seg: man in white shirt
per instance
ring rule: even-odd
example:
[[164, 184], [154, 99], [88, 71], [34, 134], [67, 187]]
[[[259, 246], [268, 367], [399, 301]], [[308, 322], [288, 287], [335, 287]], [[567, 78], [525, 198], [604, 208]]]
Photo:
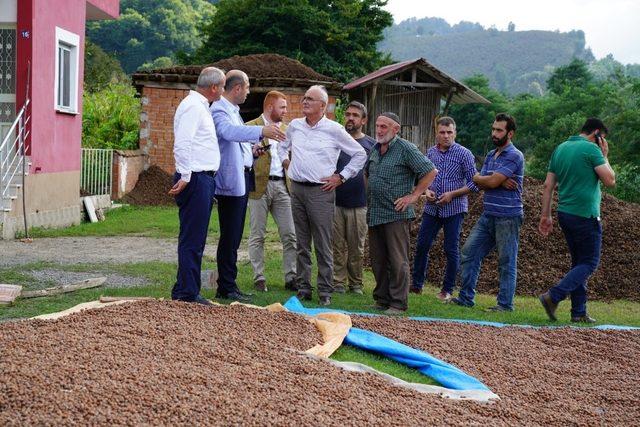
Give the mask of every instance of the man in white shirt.
[[[256, 290], [263, 292], [267, 291], [267, 285], [264, 273], [264, 245], [269, 211], [276, 222], [283, 250], [284, 289], [289, 290], [297, 290], [296, 283], [296, 242], [295, 231], [291, 209], [291, 202], [285, 172], [277, 153], [278, 141], [265, 138], [260, 145], [261, 149], [265, 154], [254, 160], [254, 167], [255, 187], [249, 195], [250, 227], [250, 234], [248, 244], [250, 259], [254, 273], [254, 286]], [[265, 97], [263, 104], [263, 114], [246, 125], [262, 126], [276, 123], [284, 133], [286, 129], [283, 119], [287, 112], [287, 99], [283, 93], [276, 91], [269, 91]]]
[[[302, 100], [303, 118], [294, 119], [287, 129], [285, 141], [278, 145], [278, 154], [291, 182], [292, 211], [295, 226], [297, 246], [297, 272], [298, 298], [309, 301], [312, 295], [311, 274], [311, 244], [313, 239], [318, 267], [317, 289], [320, 305], [330, 305], [331, 301], [333, 274], [332, 231], [335, 203], [335, 194], [333, 190], [348, 179], [357, 175], [364, 165], [366, 158], [365, 150], [346, 132], [343, 126], [326, 118], [325, 113], [328, 102], [328, 95], [324, 86], [310, 86]], [[336, 164], [341, 150], [352, 158], [339, 175], [336, 171]], [[291, 149], [291, 161], [288, 155]]]
[[220, 154], [216, 132], [209, 110], [209, 104], [219, 99], [224, 91], [225, 76], [222, 71], [214, 67], [207, 67], [202, 70], [198, 78], [196, 90], [189, 92], [188, 96], [181, 101], [174, 116], [174, 153], [176, 168], [173, 186], [168, 193], [174, 196], [179, 209], [180, 229], [178, 247], [178, 265], [177, 278], [172, 291], [172, 299], [211, 305], [211, 303], [200, 295], [201, 281], [201, 265], [215, 193], [215, 176], [220, 164]]

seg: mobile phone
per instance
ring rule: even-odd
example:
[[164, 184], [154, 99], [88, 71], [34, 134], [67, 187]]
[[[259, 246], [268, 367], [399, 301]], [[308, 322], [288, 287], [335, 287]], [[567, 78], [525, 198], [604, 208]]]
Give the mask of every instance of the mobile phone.
[[600, 144], [601, 140], [601, 138], [600, 131], [596, 131], [594, 135], [596, 144]]

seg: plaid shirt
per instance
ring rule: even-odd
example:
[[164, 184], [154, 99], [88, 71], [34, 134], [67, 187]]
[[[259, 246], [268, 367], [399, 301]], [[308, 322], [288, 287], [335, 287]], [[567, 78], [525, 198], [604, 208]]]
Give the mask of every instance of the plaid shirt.
[[[436, 177], [429, 189], [435, 192], [436, 198], [447, 192], [454, 191], [466, 186], [473, 192], [480, 191], [473, 181], [473, 177], [476, 172], [474, 157], [470, 150], [454, 142], [447, 151], [443, 152], [438, 149], [437, 145], [431, 148], [427, 152], [427, 158], [432, 161], [435, 166], [438, 170]], [[465, 195], [453, 198], [450, 203], [441, 206], [434, 203], [428, 202], [425, 204], [424, 213], [436, 217], [445, 218], [468, 211], [468, 198], [466, 194]]]
[[389, 144], [387, 151], [383, 156], [380, 152], [380, 144], [377, 143], [371, 151], [365, 166], [365, 173], [368, 178], [367, 193], [367, 220], [370, 227], [396, 221], [415, 218], [415, 212], [413, 206], [408, 207], [403, 213], [395, 210], [394, 202], [399, 198], [410, 194], [414, 189], [417, 180], [435, 168], [432, 162], [422, 154], [414, 144], [396, 136]]

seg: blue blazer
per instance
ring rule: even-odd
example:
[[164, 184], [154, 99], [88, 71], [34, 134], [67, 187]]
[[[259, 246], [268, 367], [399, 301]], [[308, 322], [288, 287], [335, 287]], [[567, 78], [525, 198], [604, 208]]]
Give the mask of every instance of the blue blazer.
[[234, 105], [222, 96], [219, 101], [214, 102], [210, 108], [214, 122], [220, 150], [221, 161], [215, 180], [216, 187], [215, 194], [229, 196], [244, 196], [246, 193], [243, 156], [240, 142], [257, 142], [261, 139], [262, 126], [245, 126], [239, 112], [239, 107]]

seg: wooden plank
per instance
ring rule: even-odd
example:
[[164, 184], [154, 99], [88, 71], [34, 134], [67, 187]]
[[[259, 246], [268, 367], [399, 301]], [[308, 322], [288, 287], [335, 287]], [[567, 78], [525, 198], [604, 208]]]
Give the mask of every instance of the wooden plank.
[[18, 297], [22, 289], [22, 286], [18, 285], [4, 284], [0, 284], [0, 305], [8, 305], [12, 304], [14, 300]]
[[440, 88], [447, 89], [451, 86], [445, 84], [439, 83], [430, 83], [414, 82], [396, 81], [388, 80], [384, 80], [381, 82], [383, 85], [394, 86], [407, 87], [430, 88]]
[[55, 295], [72, 292], [79, 290], [93, 288], [101, 286], [106, 281], [106, 277], [100, 277], [98, 278], [93, 278], [74, 283], [73, 284], [57, 286], [39, 290], [22, 292], [20, 296], [22, 298], [31, 298]]
[[150, 297], [121, 297], [105, 296], [101, 296], [99, 300], [102, 303], [108, 303], [122, 301], [151, 301], [156, 300], [156, 298]]

